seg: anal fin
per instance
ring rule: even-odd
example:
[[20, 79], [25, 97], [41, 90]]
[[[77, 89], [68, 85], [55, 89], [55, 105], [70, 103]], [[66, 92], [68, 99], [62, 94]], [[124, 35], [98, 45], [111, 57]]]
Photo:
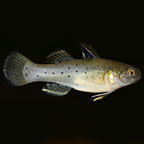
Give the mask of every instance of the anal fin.
[[58, 96], [63, 96], [67, 94], [71, 89], [70, 87], [62, 85], [55, 83], [47, 83], [44, 87], [43, 85], [42, 91], [46, 92], [48, 94]]

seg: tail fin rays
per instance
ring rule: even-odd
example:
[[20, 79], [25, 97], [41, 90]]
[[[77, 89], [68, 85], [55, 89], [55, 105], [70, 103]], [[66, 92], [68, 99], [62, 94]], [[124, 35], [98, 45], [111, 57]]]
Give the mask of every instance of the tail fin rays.
[[23, 75], [23, 71], [24, 67], [27, 62], [30, 62], [30, 60], [18, 52], [16, 51], [14, 52], [12, 52], [7, 58], [5, 62], [3, 70], [4, 72], [4, 76], [9, 80], [12, 85], [16, 86], [20, 86], [24, 85], [28, 83], [28, 81], [26, 81]]

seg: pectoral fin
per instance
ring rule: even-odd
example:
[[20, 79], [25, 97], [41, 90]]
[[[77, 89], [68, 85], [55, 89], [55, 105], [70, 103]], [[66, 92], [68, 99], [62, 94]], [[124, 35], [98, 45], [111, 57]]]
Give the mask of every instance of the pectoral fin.
[[43, 85], [42, 91], [43, 91], [51, 95], [59, 96], [63, 96], [67, 94], [71, 89], [72, 88], [62, 85], [61, 85], [54, 83], [47, 83], [44, 87]]
[[91, 97], [90, 99], [93, 101], [101, 100], [102, 99], [107, 96], [107, 95], [111, 93], [112, 92], [107, 92], [103, 93], [92, 96]]

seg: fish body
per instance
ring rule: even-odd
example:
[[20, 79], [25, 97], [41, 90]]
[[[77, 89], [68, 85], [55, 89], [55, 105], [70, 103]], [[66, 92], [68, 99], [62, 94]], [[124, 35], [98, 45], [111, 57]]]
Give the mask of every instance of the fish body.
[[112, 89], [113, 89], [104, 79], [104, 73], [113, 69], [116, 65], [120, 66], [116, 62], [104, 59], [99, 58], [90, 60], [92, 59], [81, 60], [75, 59], [67, 61], [62, 62], [57, 64], [44, 64], [46, 65], [38, 64], [34, 64], [30, 65], [29, 70], [24, 70], [24, 73], [23, 71], [26, 80], [30, 82], [39, 82], [37, 81], [44, 82], [52, 82], [64, 85], [66, 85], [75, 89], [87, 92], [94, 92], [92, 93], [109, 91]]
[[17, 52], [12, 53], [6, 60], [4, 67], [4, 72], [5, 76], [10, 82], [16, 86], [19, 86], [34, 82], [46, 82], [46, 84], [42, 90], [49, 94], [60, 96], [67, 94], [72, 88], [79, 91], [95, 93], [104, 93], [102, 94], [93, 96], [95, 101], [102, 98], [108, 94], [120, 88], [133, 83], [137, 81], [141, 78], [141, 74], [140, 70], [132, 66], [126, 64], [111, 60], [100, 58], [94, 49], [90, 46], [83, 44], [82, 49], [83, 59], [75, 59], [70, 56], [65, 50], [61, 50], [53, 53], [48, 56], [47, 61], [51, 64], [37, 64], [33, 62]]

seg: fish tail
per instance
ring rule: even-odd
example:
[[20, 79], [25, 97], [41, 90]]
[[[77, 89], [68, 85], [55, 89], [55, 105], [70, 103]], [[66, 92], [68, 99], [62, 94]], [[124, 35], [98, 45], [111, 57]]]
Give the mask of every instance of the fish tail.
[[20, 86], [25, 85], [29, 83], [29, 81], [25, 79], [23, 72], [24, 69], [26, 64], [32, 64], [32, 62], [27, 58], [18, 52], [14, 51], [16, 52], [12, 52], [6, 59], [4, 65], [3, 72], [4, 70], [4, 75], [12, 85], [16, 86]]

